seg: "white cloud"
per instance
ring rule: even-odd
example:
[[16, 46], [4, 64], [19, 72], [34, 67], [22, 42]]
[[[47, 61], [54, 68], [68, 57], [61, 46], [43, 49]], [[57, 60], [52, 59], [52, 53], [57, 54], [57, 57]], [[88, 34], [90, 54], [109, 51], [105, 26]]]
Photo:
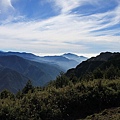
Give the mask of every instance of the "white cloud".
[[101, 5], [101, 3], [105, 2], [101, 0], [93, 0], [95, 1], [91, 0], [48, 0], [48, 1], [53, 3], [53, 1], [55, 5], [55, 9], [58, 9], [58, 7], [61, 12], [61, 14], [66, 14], [67, 12], [67, 14], [71, 12], [72, 9], [73, 11], [73, 9], [81, 6], [85, 4], [90, 4], [96, 6], [96, 5], [99, 6]]
[[11, 9], [13, 10], [14, 8], [11, 3], [11, 0], [0, 0], [0, 8], [2, 12], [5, 12]]
[[[116, 50], [120, 51], [119, 45], [118, 45], [120, 38], [120, 36], [115, 36], [115, 34], [119, 34], [120, 28], [115, 29], [109, 29], [102, 31], [98, 31], [102, 29], [108, 28], [115, 25], [120, 24], [120, 17], [119, 10], [120, 12], [120, 7], [119, 3], [118, 6], [114, 9], [110, 11], [108, 11], [104, 13], [97, 13], [87, 16], [82, 15], [84, 14], [78, 14], [70, 13], [71, 10], [79, 6], [87, 3], [88, 2], [91, 4], [98, 4], [97, 2], [93, 3], [92, 0], [66, 0], [62, 1], [58, 0], [54, 0], [56, 7], [57, 5], [61, 9], [61, 13], [57, 16], [44, 20], [40, 20], [30, 21], [11, 23], [9, 18], [9, 23], [5, 23], [2, 25], [0, 25], [0, 37], [0, 48], [5, 49], [5, 48], [12, 49], [17, 49], [21, 51], [29, 51], [37, 53], [41, 52], [44, 53], [55, 53], [72, 52], [79, 53], [77, 52], [86, 53], [94, 53], [99, 52], [102, 50], [111, 50], [116, 51]], [[15, 18], [11, 18], [11, 20], [15, 19]], [[112, 43], [115, 46], [111, 46]], [[96, 46], [102, 48], [96, 48]], [[19, 18], [17, 17], [16, 17], [17, 20]]]
[[11, 20], [12, 17], [12, 20], [15, 13], [15, 10], [11, 3], [11, 0], [0, 0], [0, 23], [2, 23], [6, 21], [6, 22], [10, 20]]
[[80, 0], [63, 0], [65, 1], [61, 0], [63, 1], [59, 0], [54, 0], [56, 6], [59, 7], [60, 11], [61, 9], [61, 13], [66, 13], [75, 8], [78, 6], [79, 6], [79, 4]]

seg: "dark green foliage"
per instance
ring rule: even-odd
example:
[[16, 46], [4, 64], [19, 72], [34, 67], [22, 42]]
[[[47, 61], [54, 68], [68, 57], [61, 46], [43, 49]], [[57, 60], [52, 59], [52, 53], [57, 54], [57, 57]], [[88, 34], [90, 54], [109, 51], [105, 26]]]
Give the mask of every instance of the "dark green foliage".
[[64, 73], [61, 72], [59, 76], [57, 76], [56, 80], [52, 82], [51, 82], [48, 84], [57, 88], [62, 88], [68, 85], [69, 85], [70, 81], [68, 78], [69, 77], [66, 77]]
[[101, 68], [98, 68], [94, 70], [93, 73], [95, 79], [99, 79], [103, 78], [103, 72], [99, 69]]
[[0, 99], [11, 98], [11, 99], [14, 98], [14, 94], [13, 94], [7, 90], [3, 90], [0, 94]]
[[34, 89], [34, 88], [31, 81], [29, 79], [28, 82], [27, 82], [25, 87], [23, 88], [22, 93], [25, 94], [29, 92], [30, 90], [33, 91]]
[[[1, 120], [3, 120], [7, 117], [7, 120], [15, 120], [13, 119], [22, 120], [64, 120], [62, 119], [69, 120], [73, 120], [86, 117], [86, 116], [100, 111], [107, 108], [115, 107], [120, 106], [120, 81], [119, 79], [117, 80], [100, 80], [84, 81], [78, 82], [75, 84], [69, 84], [63, 87], [63, 85], [61, 88], [61, 85], [57, 88], [51, 84], [47, 86], [43, 89], [39, 88], [34, 88], [33, 92], [32, 93], [30, 89], [26, 94], [19, 93], [16, 97], [15, 99], [10, 99], [9, 97], [5, 97], [2, 99], [0, 99], [0, 116]], [[56, 84], [58, 84], [57, 81]]]
[[105, 74], [105, 78], [108, 79], [115, 79], [119, 77], [120, 75], [119, 73], [119, 69], [114, 67], [112, 64], [106, 71]]
[[82, 79], [87, 81], [95, 79], [94, 78], [94, 76], [92, 72], [89, 72], [85, 74], [84, 75], [82, 78]]
[[[108, 108], [119, 107], [120, 107], [120, 69], [119, 62], [116, 60], [120, 60], [118, 56], [114, 59], [112, 58], [108, 60], [108, 58], [112, 55], [108, 52], [107, 57], [103, 54], [101, 59], [99, 55], [97, 59], [98, 60], [100, 59], [100, 61], [96, 61], [95, 62], [95, 58], [92, 58], [92, 60], [87, 62], [88, 63], [84, 62], [85, 66], [79, 66], [76, 70], [72, 69], [72, 72], [67, 78], [66, 75], [62, 73], [57, 77], [55, 81], [51, 81], [48, 85], [42, 88], [40, 87], [33, 87], [31, 81], [28, 81], [25, 87], [14, 96], [10, 92], [6, 91], [1, 92], [0, 95], [0, 120], [74, 120], [82, 118], [84, 118], [89, 115], [100, 112], [101, 111]], [[83, 69], [79, 75], [79, 70], [82, 70], [82, 67]], [[115, 63], [112, 62], [114, 61]], [[77, 74], [78, 76], [75, 75]]]

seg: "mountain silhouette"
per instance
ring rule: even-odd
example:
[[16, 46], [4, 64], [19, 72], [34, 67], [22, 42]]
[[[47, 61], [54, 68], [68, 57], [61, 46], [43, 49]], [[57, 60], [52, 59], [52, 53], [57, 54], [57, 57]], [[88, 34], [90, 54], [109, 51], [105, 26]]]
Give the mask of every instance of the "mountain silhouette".
[[95, 57], [93, 57], [85, 61], [84, 61], [81, 63], [75, 68], [69, 69], [66, 73], [66, 75], [70, 77], [71, 76], [77, 76], [75, 77], [80, 78], [82, 77], [86, 74], [94, 71], [95, 69], [100, 68], [102, 71], [102, 69], [104, 70], [108, 68], [112, 65], [116, 67], [119, 67], [120, 69], [119, 61], [120, 63], [120, 53], [113, 53], [109, 52], [105, 52], [103, 53], [102, 53], [99, 55]]

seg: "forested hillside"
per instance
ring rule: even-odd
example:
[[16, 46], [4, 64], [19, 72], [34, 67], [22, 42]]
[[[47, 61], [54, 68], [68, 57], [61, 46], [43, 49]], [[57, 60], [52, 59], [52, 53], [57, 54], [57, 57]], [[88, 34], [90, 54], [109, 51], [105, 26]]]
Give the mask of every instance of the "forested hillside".
[[[118, 53], [107, 53], [103, 53], [96, 57], [97, 58], [92, 58], [82, 63], [75, 68], [73, 72], [68, 72], [72, 70], [69, 70], [66, 74], [62, 73], [57, 77], [55, 81], [48, 82], [50, 83], [44, 87], [35, 87], [33, 86], [31, 81], [28, 81], [25, 87], [20, 91], [16, 94], [13, 94], [6, 90], [2, 91], [0, 94], [0, 119], [3, 120], [59, 120], [72, 120], [83, 119], [87, 120], [88, 119], [92, 120], [95, 119], [102, 120], [105, 118], [110, 118], [109, 116], [112, 114], [114, 117], [110, 117], [115, 119], [115, 120], [119, 120], [120, 94], [120, 69], [119, 65], [120, 61], [120, 54]], [[80, 74], [75, 74], [76, 69], [80, 67], [81, 68], [82, 66], [84, 72], [83, 76], [79, 75]], [[102, 63], [100, 64], [96, 64], [97, 62], [96, 61], [102, 61]], [[90, 69], [89, 73], [87, 70], [89, 68], [93, 68], [95, 69]], [[108, 113], [112, 110], [113, 114]], [[104, 56], [104, 59], [100, 56]], [[114, 111], [116, 111], [116, 114], [114, 114]], [[101, 118], [97, 117], [101, 115]], [[95, 61], [94, 63], [94, 64], [91, 62]], [[88, 63], [84, 65], [85, 62]]]
[[89, 59], [85, 61], [84, 61], [81, 63], [75, 68], [71, 69], [67, 71], [66, 75], [71, 78], [74, 76], [81, 79], [86, 79], [101, 78], [110, 79], [120, 77], [120, 53], [115, 53], [105, 52], [107, 53], [102, 53], [99, 55], [95, 57]]

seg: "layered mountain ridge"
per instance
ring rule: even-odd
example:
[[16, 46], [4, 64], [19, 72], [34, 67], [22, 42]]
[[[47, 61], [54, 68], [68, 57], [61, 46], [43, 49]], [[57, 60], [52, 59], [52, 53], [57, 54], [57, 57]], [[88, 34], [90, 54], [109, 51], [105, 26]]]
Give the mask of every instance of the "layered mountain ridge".
[[31, 80], [34, 86], [42, 86], [46, 84], [50, 81], [55, 79], [60, 73], [61, 71], [65, 72], [67, 69], [68, 68], [72, 68], [70, 67], [75, 66], [79, 63], [77, 61], [73, 60], [69, 60], [69, 59], [62, 56], [47, 56], [43, 57], [37, 56], [33, 54], [29, 53], [10, 52], [0, 52], [0, 82], [1, 86], [0, 87], [0, 91], [4, 90], [2, 89], [7, 89], [11, 91], [12, 92], [16, 93], [18, 90], [23, 88], [28, 80]]
[[29, 60], [41, 63], [45, 63], [53, 65], [65, 72], [66, 71], [71, 68], [75, 67], [80, 63], [83, 61], [87, 60], [88, 58], [83, 56], [79, 56], [71, 53], [66, 53], [62, 55], [49, 56], [45, 56], [41, 57], [42, 56], [37, 56], [31, 53], [21, 52], [23, 53], [17, 52], [5, 52], [1, 51], [0, 54], [0, 56], [4, 56], [15, 55], [23, 58]]

